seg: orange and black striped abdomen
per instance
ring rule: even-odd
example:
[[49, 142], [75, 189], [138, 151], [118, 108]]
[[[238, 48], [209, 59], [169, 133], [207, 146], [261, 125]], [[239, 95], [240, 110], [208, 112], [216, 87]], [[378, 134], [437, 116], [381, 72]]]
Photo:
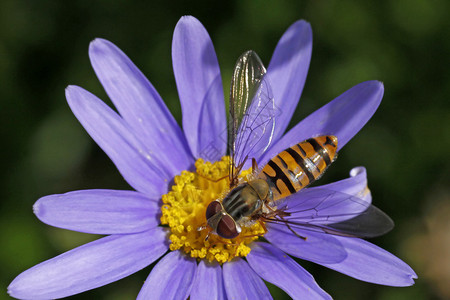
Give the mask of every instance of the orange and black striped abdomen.
[[277, 200], [283, 198], [292, 194], [307, 186], [319, 178], [333, 161], [335, 157], [337, 148], [337, 137], [331, 136], [321, 136], [309, 139], [286, 149], [270, 160], [263, 168], [258, 177], [267, 181], [271, 187], [273, 195], [273, 200]]

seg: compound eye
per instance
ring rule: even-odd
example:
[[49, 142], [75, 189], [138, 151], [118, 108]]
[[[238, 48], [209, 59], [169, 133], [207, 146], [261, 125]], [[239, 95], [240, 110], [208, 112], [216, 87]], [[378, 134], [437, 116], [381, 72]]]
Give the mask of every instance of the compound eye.
[[228, 215], [223, 215], [221, 219], [218, 224], [216, 232], [217, 232], [217, 234], [223, 238], [230, 239], [237, 237], [239, 233], [236, 223], [232, 217]]
[[209, 219], [216, 214], [222, 210], [222, 206], [220, 202], [218, 201], [212, 201], [208, 206], [206, 212], [206, 217], [207, 221]]

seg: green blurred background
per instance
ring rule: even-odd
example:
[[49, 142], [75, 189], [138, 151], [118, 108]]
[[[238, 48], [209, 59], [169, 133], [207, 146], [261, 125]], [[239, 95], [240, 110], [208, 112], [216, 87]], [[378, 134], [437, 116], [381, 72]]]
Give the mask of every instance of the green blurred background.
[[[181, 115], [171, 64], [171, 38], [176, 23], [182, 15], [192, 14], [205, 25], [215, 45], [227, 94], [232, 68], [237, 57], [246, 49], [255, 49], [267, 65], [275, 46], [285, 29], [298, 19], [305, 19], [311, 23], [314, 35], [312, 60], [301, 102], [294, 116], [291, 126], [313, 111], [359, 82], [375, 79], [385, 82], [385, 94], [381, 106], [368, 124], [340, 153], [340, 157], [323, 179], [322, 183], [346, 177], [353, 166], [366, 165], [375, 204], [388, 213], [397, 223], [392, 233], [372, 241], [408, 262], [419, 275], [416, 285], [406, 288], [384, 287], [358, 281], [338, 273], [307, 262], [301, 262], [315, 277], [320, 286], [337, 299], [450, 299], [450, 173], [448, 152], [450, 147], [450, 77], [448, 56], [450, 52], [449, 21], [450, 2], [443, 0], [351, 1], [219, 1], [162, 1], [158, 4], [147, 1], [45, 1], [0, 0], [0, 87], [2, 158], [0, 275], [1, 287], [0, 299], [8, 299], [6, 288], [10, 281], [22, 271], [36, 264], [98, 237], [56, 229], [39, 222], [32, 212], [32, 205], [40, 196], [80, 189], [97, 188], [129, 189], [113, 165], [89, 137], [72, 114], [65, 100], [64, 89], [69, 84], [80, 85], [106, 101], [107, 97], [90, 66], [87, 50], [90, 41], [96, 37], [106, 38], [120, 47], [150, 79], [179, 122]], [[147, 269], [107, 286], [75, 296], [70, 299], [134, 299], [151, 268]], [[287, 295], [276, 288], [270, 287], [275, 299], [283, 299]]]

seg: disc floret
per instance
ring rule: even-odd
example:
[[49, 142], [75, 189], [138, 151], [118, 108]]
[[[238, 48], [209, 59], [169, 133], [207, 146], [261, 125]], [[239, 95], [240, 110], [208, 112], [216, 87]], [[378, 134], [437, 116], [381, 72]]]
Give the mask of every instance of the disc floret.
[[[209, 203], [217, 199], [222, 199], [229, 190], [229, 180], [228, 176], [230, 164], [230, 158], [226, 156], [219, 161], [213, 163], [198, 159], [195, 164], [196, 172], [184, 171], [174, 178], [174, 184], [169, 192], [161, 197], [163, 201], [161, 223], [170, 227], [170, 238], [171, 243], [170, 247], [172, 251], [180, 249], [192, 257], [223, 263], [231, 260], [237, 256], [245, 257], [250, 251], [249, 244], [265, 233], [263, 226], [258, 222], [242, 227], [242, 233], [237, 237], [230, 240], [222, 238], [212, 233], [206, 241], [206, 236], [212, 231], [206, 224], [206, 209]], [[244, 171], [241, 177], [251, 172]]]

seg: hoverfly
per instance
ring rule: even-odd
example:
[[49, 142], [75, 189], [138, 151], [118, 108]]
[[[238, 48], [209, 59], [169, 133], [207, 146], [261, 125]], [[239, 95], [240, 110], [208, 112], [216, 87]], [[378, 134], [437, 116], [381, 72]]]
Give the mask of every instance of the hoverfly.
[[[230, 189], [223, 199], [214, 200], [208, 206], [206, 212], [207, 223], [214, 233], [225, 239], [237, 238], [241, 231], [241, 227], [259, 221], [283, 224], [299, 237], [306, 240], [306, 238], [296, 233], [295, 228], [344, 236], [361, 237], [373, 237], [384, 234], [393, 228], [393, 222], [386, 214], [363, 199], [347, 194], [318, 187], [303, 189], [320, 177], [336, 157], [338, 140], [336, 136], [330, 135], [317, 136], [296, 144], [284, 150], [270, 160], [259, 170], [256, 164], [255, 156], [260, 155], [271, 146], [275, 123], [275, 112], [274, 100], [264, 66], [255, 52], [249, 50], [240, 56], [234, 69], [231, 85], [230, 100], [229, 152], [232, 160], [229, 173]], [[239, 175], [242, 169], [248, 167], [252, 161], [252, 174], [247, 181], [239, 180]]]

